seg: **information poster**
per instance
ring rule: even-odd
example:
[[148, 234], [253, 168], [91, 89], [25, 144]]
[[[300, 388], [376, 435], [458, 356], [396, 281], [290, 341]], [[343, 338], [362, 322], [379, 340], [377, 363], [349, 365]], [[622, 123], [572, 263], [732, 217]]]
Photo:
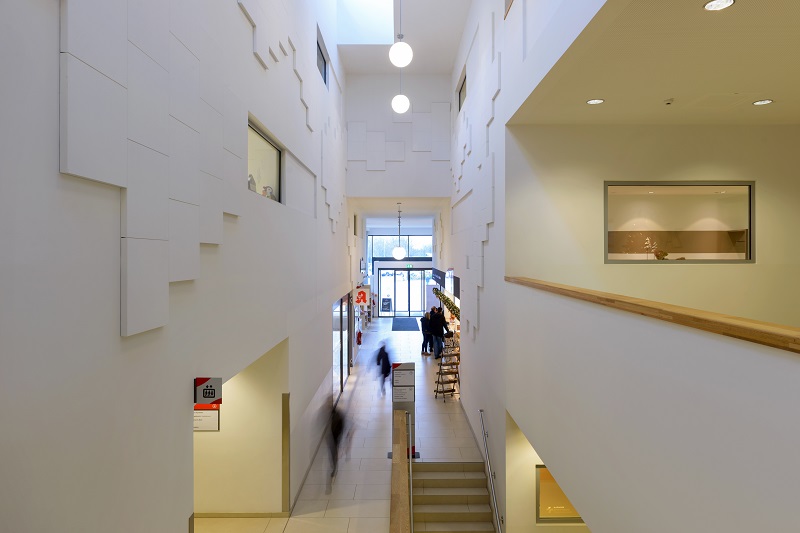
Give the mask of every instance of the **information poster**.
[[194, 431], [202, 432], [205, 431], [220, 431], [220, 417], [219, 419], [220, 411], [218, 410], [194, 410]]

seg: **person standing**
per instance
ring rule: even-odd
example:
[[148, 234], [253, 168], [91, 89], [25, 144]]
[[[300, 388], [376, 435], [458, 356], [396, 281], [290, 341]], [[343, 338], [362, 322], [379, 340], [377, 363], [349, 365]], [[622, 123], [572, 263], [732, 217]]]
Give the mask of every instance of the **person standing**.
[[342, 412], [335, 406], [332, 409], [330, 423], [330, 434], [328, 439], [331, 465], [332, 469], [326, 492], [330, 493], [332, 482], [337, 472], [339, 453], [339, 447], [344, 430], [345, 424], [345, 418]]
[[426, 312], [424, 316], [420, 318], [420, 324], [423, 337], [422, 346], [422, 350], [421, 355], [429, 355], [433, 350], [433, 344], [432, 337], [430, 331], [430, 314]]
[[440, 310], [436, 310], [436, 312], [431, 314], [430, 319], [430, 330], [433, 337], [434, 356], [435, 360], [441, 358], [443, 349], [444, 339], [443, 341], [445, 331], [449, 331], [443, 312]]

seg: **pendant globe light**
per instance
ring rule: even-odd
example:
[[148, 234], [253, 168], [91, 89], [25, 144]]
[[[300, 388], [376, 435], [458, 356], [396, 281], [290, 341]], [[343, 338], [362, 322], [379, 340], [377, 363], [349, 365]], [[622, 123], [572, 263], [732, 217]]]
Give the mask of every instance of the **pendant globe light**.
[[403, 42], [404, 36], [402, 32], [402, 1], [398, 0], [398, 29], [397, 40], [391, 47], [389, 51], [389, 57], [392, 64], [399, 68], [406, 67], [413, 60], [413, 50], [407, 43]]
[[401, 203], [398, 201], [398, 245], [393, 249], [392, 254], [393, 258], [397, 260], [403, 260], [406, 256], [406, 252], [405, 248], [400, 245], [400, 240], [401, 236], [400, 233], [401, 223], [400, 212], [401, 214], [400, 207]]

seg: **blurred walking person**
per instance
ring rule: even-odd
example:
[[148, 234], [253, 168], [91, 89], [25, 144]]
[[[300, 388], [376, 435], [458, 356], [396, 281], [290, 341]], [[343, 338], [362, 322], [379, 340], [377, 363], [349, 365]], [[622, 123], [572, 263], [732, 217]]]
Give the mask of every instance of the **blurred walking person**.
[[391, 362], [388, 351], [386, 349], [386, 343], [383, 342], [377, 354], [376, 363], [380, 368], [379, 370], [380, 374], [378, 378], [380, 382], [380, 390], [381, 396], [385, 396], [385, 383], [389, 376], [391, 371]]

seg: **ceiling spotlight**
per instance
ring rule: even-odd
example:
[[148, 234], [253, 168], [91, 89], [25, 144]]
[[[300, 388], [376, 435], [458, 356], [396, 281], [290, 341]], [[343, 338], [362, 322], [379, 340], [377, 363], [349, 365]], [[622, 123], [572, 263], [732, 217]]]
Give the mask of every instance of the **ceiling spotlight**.
[[729, 7], [733, 5], [735, 0], [713, 0], [705, 3], [704, 9], [708, 11], [717, 11], [722, 10]]
[[396, 113], [401, 114], [407, 112], [410, 107], [410, 102], [407, 96], [402, 94], [398, 94], [392, 99], [391, 104], [392, 108]]
[[591, 99], [586, 102], [586, 103], [590, 105], [598, 105], [604, 103], [604, 100], [602, 99]]
[[[389, 51], [389, 57], [392, 64], [397, 67], [402, 68], [410, 64], [413, 58], [413, 50], [407, 43], [400, 40], [392, 45]], [[402, 39], [402, 34], [399, 34], [397, 38]]]
[[753, 105], [760, 106], [767, 105], [773, 103], [773, 100], [771, 99], [762, 99], [764, 100], [760, 100], [753, 102]]

